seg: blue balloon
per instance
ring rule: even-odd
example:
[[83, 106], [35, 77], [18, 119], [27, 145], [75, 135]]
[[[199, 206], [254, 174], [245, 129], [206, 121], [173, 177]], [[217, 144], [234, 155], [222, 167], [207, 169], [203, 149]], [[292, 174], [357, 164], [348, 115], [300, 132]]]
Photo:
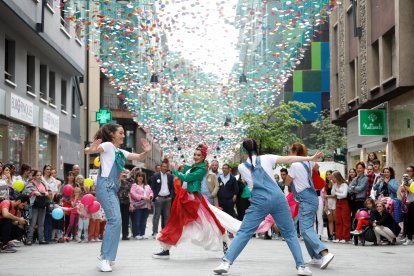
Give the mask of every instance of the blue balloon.
[[62, 219], [64, 215], [64, 213], [62, 209], [61, 208], [57, 208], [52, 211], [52, 215], [53, 219], [58, 220]]

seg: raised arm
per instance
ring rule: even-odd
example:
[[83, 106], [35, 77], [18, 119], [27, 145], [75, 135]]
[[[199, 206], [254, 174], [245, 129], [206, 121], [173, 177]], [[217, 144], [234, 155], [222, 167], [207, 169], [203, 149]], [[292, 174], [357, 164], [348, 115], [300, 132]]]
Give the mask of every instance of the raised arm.
[[85, 148], [84, 151], [87, 154], [92, 154], [99, 153], [103, 152], [103, 148], [100, 146], [102, 142], [102, 139], [95, 139], [92, 144], [88, 147]]
[[314, 154], [316, 155], [310, 156], [278, 156], [277, 161], [277, 163], [282, 164], [292, 163], [296, 162], [307, 161], [318, 161], [321, 156], [322, 158], [323, 154], [322, 152], [318, 152]]
[[141, 137], [142, 148], [144, 152], [137, 154], [139, 153], [132, 153], [128, 154], [127, 160], [140, 160], [144, 159], [151, 150], [152, 148], [148, 141], [146, 139], [142, 138]]

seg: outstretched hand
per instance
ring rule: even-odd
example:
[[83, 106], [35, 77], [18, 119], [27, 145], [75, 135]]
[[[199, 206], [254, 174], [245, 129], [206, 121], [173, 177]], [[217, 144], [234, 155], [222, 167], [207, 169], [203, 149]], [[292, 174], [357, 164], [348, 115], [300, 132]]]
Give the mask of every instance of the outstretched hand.
[[317, 152], [311, 157], [311, 161], [319, 161], [320, 158], [324, 156], [323, 152], [317, 151], [319, 152]]
[[97, 151], [98, 149], [98, 148], [102, 142], [102, 139], [95, 139], [92, 143], [89, 148], [90, 151]]
[[141, 138], [142, 148], [144, 152], [150, 152], [152, 148], [150, 144], [145, 138]]

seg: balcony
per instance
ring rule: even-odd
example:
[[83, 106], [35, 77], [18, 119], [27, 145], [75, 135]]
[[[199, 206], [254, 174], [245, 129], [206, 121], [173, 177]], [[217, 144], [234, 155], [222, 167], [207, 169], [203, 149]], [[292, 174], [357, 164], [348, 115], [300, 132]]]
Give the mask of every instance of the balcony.
[[125, 106], [124, 104], [124, 100], [119, 97], [115, 95], [104, 95], [103, 102], [103, 107], [112, 110], [127, 110], [126, 104]]

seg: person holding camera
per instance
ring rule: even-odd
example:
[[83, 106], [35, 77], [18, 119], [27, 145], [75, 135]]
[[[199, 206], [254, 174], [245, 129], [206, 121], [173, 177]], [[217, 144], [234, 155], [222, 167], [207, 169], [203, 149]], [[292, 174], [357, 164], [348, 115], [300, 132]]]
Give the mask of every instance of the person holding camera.
[[407, 173], [403, 175], [402, 185], [399, 188], [397, 195], [399, 199], [401, 199], [403, 208], [402, 208], [404, 215], [404, 228], [406, 236], [406, 241], [402, 244], [406, 246], [413, 244], [413, 240], [412, 240], [414, 232], [414, 193], [410, 191], [410, 186], [413, 181]]
[[44, 238], [44, 225], [46, 212], [47, 198], [47, 188], [45, 184], [41, 180], [42, 176], [42, 172], [38, 170], [33, 170], [33, 178], [31, 182], [24, 188], [23, 194], [28, 195], [30, 199], [31, 215], [28, 237], [27, 245], [32, 245], [33, 241], [34, 226], [38, 224], [38, 236], [39, 244], [47, 244]]
[[1, 247], [0, 251], [3, 253], [14, 253], [17, 251], [11, 246], [10, 241], [14, 239], [19, 239], [22, 237], [24, 230], [18, 227], [20, 225], [25, 225], [26, 221], [21, 215], [21, 210], [25, 209], [29, 203], [29, 197], [26, 195], [20, 195], [14, 200], [3, 200], [0, 204], [0, 235]]

